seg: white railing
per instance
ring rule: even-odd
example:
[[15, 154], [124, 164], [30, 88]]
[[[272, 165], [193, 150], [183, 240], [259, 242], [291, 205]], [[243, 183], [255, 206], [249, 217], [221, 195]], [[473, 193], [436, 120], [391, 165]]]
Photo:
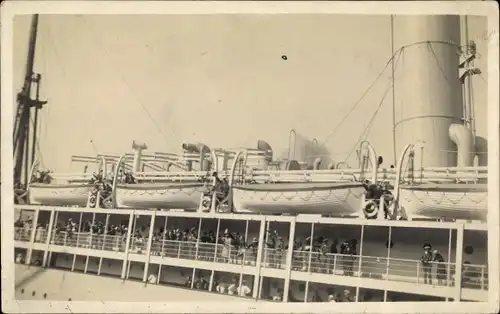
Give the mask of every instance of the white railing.
[[[295, 271], [312, 273], [359, 277], [393, 281], [409, 282], [425, 284], [426, 271], [419, 260], [352, 255], [333, 254], [294, 250], [292, 254], [291, 269]], [[151, 245], [151, 255], [156, 256], [189, 260], [255, 266], [257, 258], [257, 248], [239, 248], [227, 245], [190, 241], [163, 240], [159, 238], [154, 238]], [[126, 244], [126, 235], [115, 235], [84, 233], [69, 233], [61, 231], [57, 233], [53, 232], [50, 243], [54, 245], [120, 252], [125, 252]], [[488, 290], [488, 266], [482, 265], [464, 264], [462, 270], [462, 288]], [[447, 286], [453, 286], [455, 281], [455, 263], [432, 263], [430, 275], [432, 284]], [[271, 249], [265, 248], [262, 257], [261, 266], [265, 268], [286, 269], [287, 265], [287, 249]], [[131, 237], [129, 250], [130, 254], [147, 254], [148, 237]], [[30, 230], [17, 227], [15, 241], [29, 241]], [[46, 241], [47, 231], [40, 231], [40, 242]]]

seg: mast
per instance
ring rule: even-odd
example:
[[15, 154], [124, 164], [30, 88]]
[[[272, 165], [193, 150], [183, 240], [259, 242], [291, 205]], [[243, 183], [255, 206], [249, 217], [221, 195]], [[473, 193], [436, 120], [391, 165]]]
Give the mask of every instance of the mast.
[[391, 14], [390, 18], [391, 24], [391, 51], [392, 59], [391, 63], [392, 95], [392, 122], [393, 144], [393, 164], [395, 167], [397, 163], [396, 140], [396, 109], [395, 100], [396, 102], [395, 93], [395, 67], [394, 52], [395, 54], [394, 45], [394, 15]]
[[474, 109], [472, 89], [473, 89], [472, 76], [475, 75], [481, 74], [481, 70], [474, 66], [474, 61], [476, 57], [476, 45], [473, 40], [469, 40], [468, 31], [468, 17], [464, 15], [461, 29], [462, 33], [463, 46], [465, 46], [465, 50], [462, 54], [462, 59], [459, 66], [460, 70], [460, 78], [463, 87], [464, 105], [463, 121], [465, 126], [470, 129], [473, 135], [473, 140], [475, 144], [475, 137], [476, 133], [475, 124]]
[[[17, 95], [17, 108], [14, 126], [13, 137], [14, 171], [14, 184], [22, 184], [27, 185], [29, 179], [28, 176], [31, 166], [35, 160], [35, 156], [37, 136], [38, 112], [47, 102], [39, 100], [39, 86], [41, 79], [41, 75], [33, 73], [38, 26], [38, 14], [35, 14], [32, 19], [30, 33], [28, 53], [26, 67], [25, 77], [22, 89]], [[30, 141], [30, 134], [31, 108], [34, 108], [33, 137]], [[36, 89], [36, 97], [32, 100], [31, 93], [33, 84], [37, 84]], [[33, 150], [30, 157], [30, 148]]]

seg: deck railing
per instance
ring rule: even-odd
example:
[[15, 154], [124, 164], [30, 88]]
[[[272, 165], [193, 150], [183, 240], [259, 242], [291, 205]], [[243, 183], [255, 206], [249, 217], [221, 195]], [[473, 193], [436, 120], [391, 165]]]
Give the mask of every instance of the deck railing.
[[[292, 254], [291, 267], [292, 271], [322, 274], [329, 274], [404, 282], [425, 283], [425, 271], [420, 260], [366, 256], [323, 253], [295, 250]], [[161, 238], [152, 240], [150, 255], [189, 260], [256, 266], [257, 249], [250, 248], [240, 249], [229, 245], [187, 241], [162, 240]], [[50, 243], [54, 245], [120, 252], [125, 252], [126, 244], [126, 235], [115, 235], [69, 232], [53, 232]], [[464, 264], [462, 270], [462, 288], [488, 290], [488, 270], [486, 265]], [[430, 274], [432, 285], [454, 286], [456, 263], [433, 263]], [[265, 268], [286, 269], [288, 264], [286, 260], [287, 250], [270, 249], [266, 248], [262, 255], [261, 266]], [[131, 237], [129, 250], [129, 254], [146, 254], [148, 238]], [[15, 241], [29, 242], [31, 230], [23, 228], [15, 228]], [[45, 243], [48, 235], [45, 230], [38, 229], [35, 236], [35, 242]], [[438, 272], [441, 278], [438, 280]]]

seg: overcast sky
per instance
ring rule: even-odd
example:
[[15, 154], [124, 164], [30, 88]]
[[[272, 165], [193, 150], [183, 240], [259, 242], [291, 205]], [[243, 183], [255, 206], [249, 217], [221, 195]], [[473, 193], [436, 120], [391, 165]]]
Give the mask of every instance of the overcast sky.
[[[343, 161], [354, 146], [382, 99], [391, 73], [387, 71], [335, 133], [331, 133], [375, 78], [391, 56], [390, 16], [318, 15], [213, 15], [191, 16], [139, 15], [135, 16], [43, 15], [40, 19], [35, 71], [43, 74], [42, 97], [49, 101], [41, 116], [40, 147], [44, 165], [55, 171], [69, 171], [70, 155], [95, 155], [93, 145], [99, 152], [120, 153], [131, 150], [132, 140], [146, 141], [150, 151], [179, 151], [182, 142], [203, 142], [212, 147], [254, 147], [259, 139], [267, 140], [279, 154], [287, 150], [289, 131], [293, 128], [310, 141], [315, 137], [321, 144], [329, 137], [326, 145], [335, 161]], [[487, 48], [484, 33], [487, 28], [486, 18], [472, 17], [469, 21], [469, 37], [476, 41], [480, 59], [475, 63], [484, 73], [474, 81], [477, 135], [487, 136], [486, 111]], [[367, 138], [388, 161], [392, 162], [392, 97], [385, 97], [384, 103]], [[14, 21], [14, 89], [20, 91], [25, 68], [30, 16], [17, 16]]]

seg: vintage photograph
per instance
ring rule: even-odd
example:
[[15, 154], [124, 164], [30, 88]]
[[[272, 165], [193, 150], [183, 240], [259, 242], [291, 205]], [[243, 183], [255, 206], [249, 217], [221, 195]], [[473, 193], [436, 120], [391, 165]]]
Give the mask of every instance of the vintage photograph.
[[12, 116], [2, 115], [2, 120], [12, 118], [13, 215], [14, 235], [14, 297], [21, 301], [193, 302], [314, 303], [413, 302], [488, 302], [491, 279], [489, 264], [499, 253], [488, 251], [488, 56], [491, 45], [486, 15], [339, 14], [164, 14], [27, 14], [13, 16], [12, 52]]

